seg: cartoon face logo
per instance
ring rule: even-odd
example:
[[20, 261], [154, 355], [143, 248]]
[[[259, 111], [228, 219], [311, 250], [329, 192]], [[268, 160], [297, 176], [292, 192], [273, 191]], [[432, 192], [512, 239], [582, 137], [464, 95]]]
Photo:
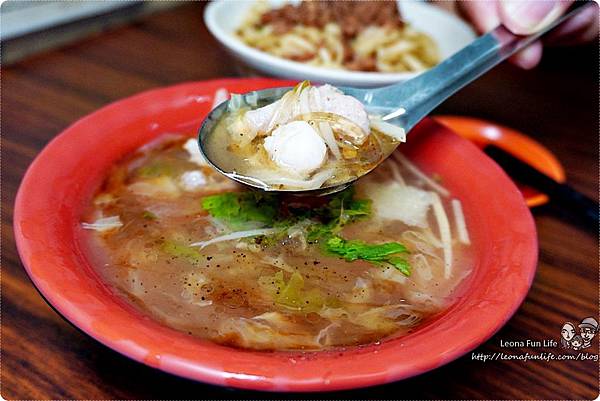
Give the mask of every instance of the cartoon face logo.
[[582, 348], [583, 342], [583, 338], [579, 335], [575, 335], [571, 340], [570, 344], [572, 349], [575, 350], [579, 350]]
[[598, 331], [598, 322], [592, 316], [587, 318], [583, 319], [579, 325], [580, 333], [581, 338], [582, 336], [582, 348], [587, 348], [591, 346], [591, 342], [594, 337]]
[[561, 332], [561, 342], [563, 342], [563, 346], [565, 345], [564, 343], [570, 343], [570, 342], [576, 334], [576, 330], [574, 324], [568, 322], [563, 325]]
[[599, 330], [599, 325], [597, 320], [591, 316], [583, 319], [578, 326], [580, 332], [578, 333], [574, 324], [570, 322], [565, 323], [562, 327], [561, 332], [561, 344], [563, 348], [569, 348], [577, 350], [589, 348], [594, 337]]

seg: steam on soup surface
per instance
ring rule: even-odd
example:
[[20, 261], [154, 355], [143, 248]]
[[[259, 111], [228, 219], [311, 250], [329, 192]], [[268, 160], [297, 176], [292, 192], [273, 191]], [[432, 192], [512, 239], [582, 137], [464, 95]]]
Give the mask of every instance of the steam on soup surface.
[[[172, 328], [223, 344], [254, 349], [285, 350], [298, 349], [315, 350], [339, 346], [359, 345], [405, 334], [425, 319], [447, 307], [452, 302], [454, 289], [469, 272], [468, 235], [464, 227], [459, 202], [430, 191], [431, 185], [445, 191], [428, 178], [420, 175], [403, 157], [400, 164], [388, 162], [350, 189], [330, 197], [308, 198], [278, 197], [272, 194], [245, 191], [207, 166], [193, 139], [168, 135], [136, 152], [114, 166], [83, 219], [83, 227], [90, 230], [89, 249], [98, 271], [116, 290], [153, 318]], [[452, 205], [454, 213], [444, 213]]]

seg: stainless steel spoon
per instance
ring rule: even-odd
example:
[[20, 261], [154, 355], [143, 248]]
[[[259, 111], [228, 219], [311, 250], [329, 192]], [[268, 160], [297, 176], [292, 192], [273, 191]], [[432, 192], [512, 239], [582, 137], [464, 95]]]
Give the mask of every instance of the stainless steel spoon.
[[[456, 92], [518, 51], [535, 41], [548, 32], [559, 26], [588, 7], [593, 6], [593, 1], [588, 2], [575, 2], [571, 10], [537, 33], [526, 36], [514, 35], [502, 26], [480, 37], [435, 67], [406, 82], [375, 89], [363, 89], [347, 87], [339, 87], [343, 92], [356, 98], [364, 104], [370, 114], [382, 115], [384, 120], [402, 127], [408, 132], [437, 106]], [[341, 184], [309, 190], [284, 190], [267, 188], [255, 179], [224, 170], [214, 163], [205, 146], [207, 138], [211, 135], [216, 124], [227, 110], [228, 102], [224, 102], [212, 111], [204, 121], [199, 132], [199, 144], [200, 150], [206, 159], [215, 169], [231, 179], [256, 189], [296, 195], [322, 195], [334, 193], [345, 189], [360, 177]], [[290, 86], [250, 92], [244, 95], [244, 99], [258, 99], [258, 106], [267, 105], [279, 99], [283, 94], [292, 89]]]

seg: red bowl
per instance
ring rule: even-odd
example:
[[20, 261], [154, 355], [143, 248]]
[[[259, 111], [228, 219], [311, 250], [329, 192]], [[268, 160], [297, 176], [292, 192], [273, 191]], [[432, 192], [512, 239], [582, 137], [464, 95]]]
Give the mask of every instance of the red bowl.
[[407, 336], [374, 345], [322, 352], [260, 352], [229, 348], [180, 333], [149, 319], [120, 299], [97, 275], [84, 252], [80, 216], [111, 164], [159, 134], [166, 132], [194, 132], [210, 109], [213, 95], [218, 88], [226, 88], [233, 93], [269, 87], [289, 85], [289, 81], [266, 79], [227, 79], [183, 84], [143, 93], [109, 105], [78, 121], [53, 140], [32, 163], [23, 180], [16, 200], [14, 226], [20, 256], [31, 279], [48, 302], [69, 321], [97, 340], [128, 357], [173, 374], [219, 385], [269, 391], [320, 391], [355, 388], [391, 382], [419, 374], [448, 363], [478, 346], [504, 325], [524, 299], [533, 279], [537, 258], [537, 240], [533, 219], [520, 193], [503, 171], [471, 143], [431, 120], [425, 120], [411, 132], [408, 143], [402, 146], [402, 151], [427, 172], [442, 175], [445, 185], [462, 202], [474, 249], [473, 272], [460, 288], [460, 296], [454, 305]]

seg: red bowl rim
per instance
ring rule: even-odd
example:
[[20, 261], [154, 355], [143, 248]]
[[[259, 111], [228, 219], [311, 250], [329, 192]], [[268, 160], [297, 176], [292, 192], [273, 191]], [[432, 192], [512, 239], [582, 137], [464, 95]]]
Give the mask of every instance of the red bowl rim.
[[[532, 215], [514, 184], [498, 166], [473, 145], [428, 118], [414, 130], [431, 133], [417, 135], [409, 141], [408, 152], [421, 146], [428, 152], [415, 153], [416, 162], [429, 157], [447, 157], [463, 171], [469, 171], [474, 166], [452, 157], [464, 154], [477, 166], [477, 176], [488, 178], [499, 192], [496, 200], [484, 210], [470, 211], [466, 203], [465, 212], [468, 218], [483, 217], [486, 210], [494, 209], [497, 217], [502, 209], [507, 216], [495, 226], [478, 229], [500, 236], [494, 244], [478, 244], [486, 250], [485, 271], [478, 267], [469, 284], [469, 291], [461, 295], [458, 301], [431, 324], [406, 337], [369, 346], [313, 353], [259, 352], [234, 349], [194, 338], [164, 327], [144, 317], [113, 295], [105, 284], [90, 281], [81, 252], [77, 237], [79, 216], [59, 199], [51, 198], [51, 191], [71, 185], [58, 180], [62, 175], [55, 168], [69, 162], [74, 150], [93, 152], [90, 134], [85, 131], [112, 115], [136, 114], [134, 107], [170, 103], [173, 108], [182, 107], [177, 97], [196, 93], [206, 95], [208, 87], [214, 94], [214, 88], [223, 87], [236, 91], [288, 85], [290, 81], [257, 78], [253, 79], [229, 79], [193, 82], [147, 91], [110, 104], [74, 123], [49, 143], [28, 168], [17, 194], [14, 215], [14, 229], [18, 251], [28, 274], [41, 294], [53, 308], [82, 331], [119, 353], [146, 364], [177, 375], [214, 384], [249, 389], [275, 391], [325, 391], [355, 388], [387, 383], [417, 375], [443, 365], [467, 353], [488, 339], [506, 323], [523, 301], [533, 280], [537, 263], [537, 237]], [[83, 302], [79, 297], [81, 289], [73, 287], [70, 276], [56, 277], [64, 272], [82, 277], [81, 286], [93, 300]], [[79, 197], [90, 196], [92, 189], [83, 182]], [[205, 115], [212, 100], [209, 95], [200, 109]], [[485, 280], [486, 288], [472, 288], [475, 280]], [[463, 186], [479, 184], [467, 174]], [[62, 222], [59, 226], [45, 227], [47, 221]], [[43, 203], [48, 200], [56, 201], [62, 208]], [[117, 322], [128, 323], [118, 329], [110, 325]], [[436, 144], [429, 144], [427, 135], [434, 135]], [[437, 154], [440, 143], [448, 155]], [[148, 139], [154, 134], [146, 132]]]

